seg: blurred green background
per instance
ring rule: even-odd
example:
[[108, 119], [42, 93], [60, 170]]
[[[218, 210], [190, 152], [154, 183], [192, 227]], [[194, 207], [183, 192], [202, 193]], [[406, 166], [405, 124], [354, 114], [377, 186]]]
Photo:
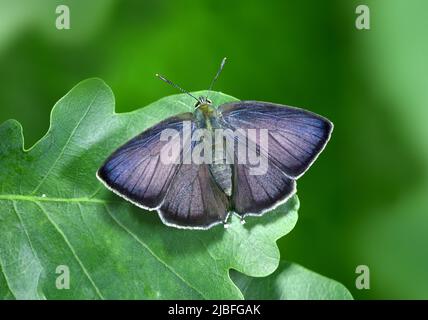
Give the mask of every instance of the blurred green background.
[[[48, 130], [50, 111], [55, 102], [80, 80], [95, 76], [104, 79], [116, 94], [117, 111], [124, 112], [138, 108], [176, 91], [153, 77], [156, 72], [162, 73], [189, 90], [206, 89], [221, 59], [226, 56], [230, 59], [215, 89], [243, 99], [262, 100], [303, 107], [328, 117], [336, 124], [330, 144], [314, 166], [299, 182], [299, 194], [301, 201], [300, 220], [292, 233], [279, 241], [283, 257], [344, 283], [356, 298], [428, 298], [428, 2], [424, 0], [305, 1], [213, 1], [164, 1], [160, 0], [128, 1], [101, 0], [97, 1], [0, 0], [0, 122], [14, 117], [24, 125], [26, 147], [30, 146]], [[71, 11], [71, 30], [57, 30], [55, 9], [58, 4], [68, 4]], [[370, 7], [371, 30], [355, 29], [355, 9], [361, 3]], [[355, 289], [356, 265], [368, 265], [371, 273], [371, 290]]]

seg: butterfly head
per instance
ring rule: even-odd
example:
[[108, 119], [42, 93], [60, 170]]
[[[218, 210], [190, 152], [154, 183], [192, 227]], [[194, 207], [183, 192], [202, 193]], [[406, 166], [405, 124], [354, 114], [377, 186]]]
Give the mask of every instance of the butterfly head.
[[212, 105], [212, 101], [205, 96], [201, 96], [197, 98], [199, 99], [195, 105], [195, 110], [201, 110], [204, 114], [209, 115], [214, 111], [214, 109]]

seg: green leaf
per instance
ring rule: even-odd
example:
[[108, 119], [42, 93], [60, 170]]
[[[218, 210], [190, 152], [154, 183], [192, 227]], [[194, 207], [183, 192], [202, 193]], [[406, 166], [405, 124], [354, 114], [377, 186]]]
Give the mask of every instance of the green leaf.
[[251, 300], [257, 299], [262, 300], [321, 300], [329, 299], [334, 300], [352, 299], [352, 295], [342, 284], [311, 271], [299, 265], [285, 261], [281, 261], [277, 270], [272, 274], [264, 278], [255, 278], [244, 275], [237, 272], [231, 272], [232, 278], [241, 290], [245, 298]]
[[[104, 298], [173, 299], [202, 298], [225, 299], [244, 298], [230, 278], [228, 271], [232, 268], [251, 276], [266, 276], [275, 270], [279, 262], [279, 251], [275, 242], [293, 228], [297, 220], [298, 198], [294, 197], [285, 204], [259, 218], [249, 218], [244, 226], [234, 216], [229, 230], [220, 226], [207, 231], [178, 230], [162, 224], [156, 213], [142, 210], [117, 197], [103, 187], [95, 177], [95, 172], [109, 154], [126, 141], [150, 126], [171, 115], [191, 110], [195, 102], [185, 94], [167, 97], [134, 112], [123, 114], [114, 114], [114, 98], [111, 90], [100, 80], [92, 79], [80, 83], [56, 104], [52, 111], [50, 128], [47, 134], [29, 150], [24, 150], [22, 128], [18, 122], [11, 120], [0, 125], [0, 297], [26, 299]], [[56, 289], [57, 266], [68, 266], [70, 273], [70, 289]], [[216, 105], [235, 98], [219, 93], [211, 93], [210, 97]]]
[[13, 299], [13, 296], [9, 289], [7, 285], [6, 278], [5, 280], [4, 275], [1, 271], [1, 268], [0, 270], [0, 299], [3, 300]]

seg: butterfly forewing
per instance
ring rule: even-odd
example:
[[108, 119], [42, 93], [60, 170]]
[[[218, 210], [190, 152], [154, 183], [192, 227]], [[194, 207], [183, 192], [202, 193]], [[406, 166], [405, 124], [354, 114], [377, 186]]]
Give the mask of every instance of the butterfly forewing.
[[[302, 175], [313, 162], [329, 140], [333, 126], [330, 121], [320, 116], [305, 110], [276, 104], [254, 101], [243, 101], [224, 104], [219, 107], [220, 119], [222, 125], [233, 130], [240, 129], [267, 129], [268, 133], [268, 142], [266, 150], [271, 161], [290, 177], [296, 179]], [[264, 148], [263, 144], [259, 147]], [[252, 141], [256, 143], [259, 141]]]
[[[175, 163], [171, 161], [170, 163], [161, 161], [161, 153], [167, 142], [176, 140], [178, 145], [183, 133], [183, 126], [186, 121], [193, 121], [193, 113], [185, 113], [174, 117], [169, 118], [152, 127], [129, 141], [112, 154], [98, 171], [98, 176], [111, 190], [140, 206], [146, 208], [155, 208], [159, 206], [165, 197], [169, 186], [180, 166], [179, 162]], [[161, 135], [164, 129], [171, 129], [176, 130], [177, 135], [170, 138], [171, 140], [162, 140]]]

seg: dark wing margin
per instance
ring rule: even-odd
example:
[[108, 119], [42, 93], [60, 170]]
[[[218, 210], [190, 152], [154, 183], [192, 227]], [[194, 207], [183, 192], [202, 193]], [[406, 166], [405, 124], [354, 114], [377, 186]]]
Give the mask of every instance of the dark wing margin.
[[235, 130], [239, 128], [244, 129], [268, 129], [268, 148], [267, 153], [270, 161], [284, 172], [288, 176], [293, 179], [298, 179], [307, 170], [324, 148], [330, 137], [333, 129], [333, 125], [329, 120], [314, 113], [301, 109], [272, 103], [253, 101], [241, 101], [221, 105], [218, 110], [221, 124], [226, 127]]
[[207, 164], [183, 164], [180, 168], [159, 210], [160, 217], [165, 224], [180, 228], [201, 229], [207, 229], [226, 220], [228, 215], [229, 200], [216, 184], [211, 175]]
[[194, 126], [192, 113], [184, 113], [179, 115], [169, 118], [157, 124], [138, 135], [116, 150], [105, 162], [97, 172], [97, 177], [112, 191], [139, 206], [145, 209], [153, 209], [158, 207], [164, 199], [170, 185], [180, 166], [180, 163], [164, 163], [161, 159], [160, 155], [162, 148], [169, 142], [160, 140], [161, 133], [165, 129], [174, 129], [179, 133], [169, 139], [169, 141], [182, 139], [184, 123], [188, 121]]

